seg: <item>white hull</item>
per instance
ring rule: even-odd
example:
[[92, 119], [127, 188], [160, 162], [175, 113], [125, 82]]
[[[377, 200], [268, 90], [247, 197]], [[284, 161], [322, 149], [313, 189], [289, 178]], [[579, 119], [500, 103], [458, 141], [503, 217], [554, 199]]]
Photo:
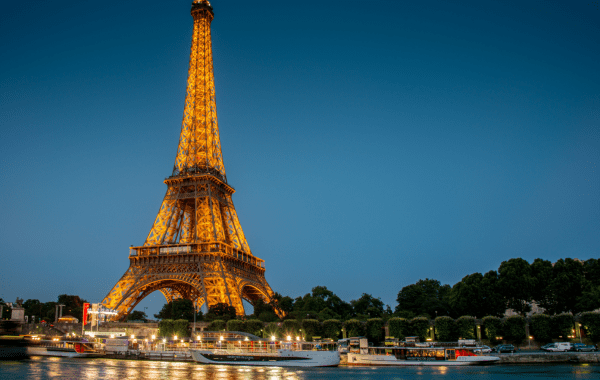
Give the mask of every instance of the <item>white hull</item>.
[[461, 356], [454, 360], [400, 360], [391, 355], [374, 355], [364, 354], [348, 353], [348, 365], [375, 366], [454, 366], [477, 365], [490, 364], [499, 361], [500, 357], [488, 356]]
[[58, 357], [81, 358], [85, 358], [103, 356], [99, 353], [79, 353], [74, 350], [64, 350], [66, 349], [59, 350], [51, 348], [45, 347], [27, 347], [27, 354], [33, 356], [47, 356]]
[[340, 357], [338, 351], [297, 351], [281, 349], [271, 353], [231, 352], [219, 350], [212, 351], [202, 350], [191, 350], [193, 360], [199, 363], [206, 364], [235, 365], [244, 366], [266, 366], [289, 367], [317, 367], [338, 366], [340, 362]]

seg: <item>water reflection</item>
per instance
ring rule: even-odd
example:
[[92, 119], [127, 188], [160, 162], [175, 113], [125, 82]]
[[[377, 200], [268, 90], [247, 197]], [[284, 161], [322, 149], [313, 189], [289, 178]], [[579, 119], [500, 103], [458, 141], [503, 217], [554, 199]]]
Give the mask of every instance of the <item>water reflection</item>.
[[518, 378], [547, 379], [570, 379], [584, 380], [600, 378], [600, 365], [510, 366], [460, 367], [406, 367], [402, 368], [384, 367], [297, 368], [215, 366], [205, 366], [193, 363], [123, 360], [97, 359], [75, 359], [36, 357], [19, 362], [0, 362], [0, 379], [29, 379], [40, 380], [59, 379], [160, 380], [212, 380], [216, 379], [247, 380], [315, 380], [327, 379], [346, 380], [355, 379], [368, 380], [449, 379], [488, 380], [501, 380]]

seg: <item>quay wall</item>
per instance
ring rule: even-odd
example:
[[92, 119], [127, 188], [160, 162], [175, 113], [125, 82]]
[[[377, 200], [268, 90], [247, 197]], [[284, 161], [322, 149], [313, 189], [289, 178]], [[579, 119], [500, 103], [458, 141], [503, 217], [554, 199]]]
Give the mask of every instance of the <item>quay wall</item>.
[[562, 363], [564, 364], [569, 363], [600, 363], [600, 354], [593, 352], [591, 353], [523, 353], [500, 355], [500, 364], [539, 364]]

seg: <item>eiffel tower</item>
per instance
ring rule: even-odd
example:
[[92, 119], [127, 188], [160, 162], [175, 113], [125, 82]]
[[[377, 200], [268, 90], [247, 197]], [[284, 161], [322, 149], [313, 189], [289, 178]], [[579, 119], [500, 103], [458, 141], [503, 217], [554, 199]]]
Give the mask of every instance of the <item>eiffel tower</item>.
[[213, 8], [207, 0], [194, 0], [191, 9], [194, 25], [188, 75], [186, 100], [178, 148], [172, 175], [164, 181], [168, 188], [157, 216], [143, 246], [130, 248], [129, 258], [130, 264], [129, 268], [104, 299], [103, 305], [118, 312], [114, 319], [122, 319], [132, 311], [139, 302], [154, 291], [161, 291], [168, 302], [181, 297], [194, 302], [198, 311], [204, 303], [210, 307], [218, 303], [225, 303], [234, 307], [239, 315], [244, 315], [243, 298], [252, 304], [257, 300], [272, 301], [273, 293], [264, 276], [265, 270], [264, 260], [253, 255], [246, 240], [232, 201], [233, 188], [228, 184], [222, 157], [216, 109], [210, 24], [214, 17]]

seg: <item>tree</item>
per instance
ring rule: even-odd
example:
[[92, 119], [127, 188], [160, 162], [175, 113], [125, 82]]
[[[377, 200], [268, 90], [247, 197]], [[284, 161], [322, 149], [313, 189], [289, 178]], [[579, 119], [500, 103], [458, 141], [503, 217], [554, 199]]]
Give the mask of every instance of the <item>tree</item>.
[[368, 339], [372, 342], [377, 343], [381, 341], [384, 335], [383, 330], [384, 326], [384, 322], [382, 318], [371, 318], [366, 321], [366, 330]]
[[417, 317], [410, 320], [411, 329], [411, 333], [419, 337], [421, 341], [425, 341], [427, 335], [428, 335], [430, 327], [429, 324], [429, 319], [422, 317]]
[[517, 344], [521, 342], [526, 336], [526, 328], [525, 330], [526, 323], [525, 318], [519, 315], [514, 315], [509, 317], [504, 320], [503, 329], [505, 338], [516, 342]]
[[553, 278], [553, 267], [551, 261], [544, 260], [537, 258], [531, 265], [531, 273], [534, 278], [534, 283], [531, 295], [533, 300], [541, 307], [547, 310], [551, 310], [555, 309], [555, 300], [552, 291], [551, 286]]
[[394, 317], [388, 321], [389, 331], [390, 335], [400, 340], [404, 340], [405, 336], [407, 336], [410, 332], [410, 325], [408, 320], [404, 318]]
[[24, 312], [26, 316], [35, 316], [37, 321], [41, 320], [43, 305], [39, 300], [35, 299], [27, 299], [23, 304]]
[[491, 342], [496, 342], [498, 337], [501, 337], [502, 333], [502, 321], [500, 318], [493, 316], [487, 316], [482, 319], [483, 324], [483, 328], [486, 336]]
[[426, 315], [430, 317], [437, 315], [449, 315], [450, 306], [448, 300], [451, 289], [449, 285], [441, 285], [439, 281], [427, 278], [424, 280], [420, 280], [415, 284], [409, 285], [402, 288], [397, 297], [398, 306], [396, 308], [396, 314], [403, 311], [408, 311], [418, 315]]
[[529, 263], [523, 259], [519, 258], [515, 258], [502, 262], [498, 270], [498, 288], [506, 303], [507, 307], [523, 315], [531, 310], [530, 302], [532, 301], [532, 294], [535, 283], [535, 280], [531, 272], [531, 267]]
[[542, 342], [550, 342], [552, 337], [552, 326], [551, 317], [547, 315], [543, 314], [535, 314], [530, 319], [531, 332], [537, 341]]
[[455, 320], [447, 316], [440, 316], [435, 319], [435, 333], [438, 341], [444, 342], [448, 342], [455, 341], [457, 336], [457, 328]]
[[342, 300], [332, 292], [323, 286], [317, 286], [312, 289], [312, 292], [307, 294], [303, 297], [296, 298], [294, 302], [293, 311], [290, 316], [300, 320], [307, 318], [315, 318], [320, 316], [327, 319], [332, 318], [348, 318], [352, 316], [352, 306]]
[[258, 299], [253, 303], [254, 310], [254, 314], [253, 312], [254, 317], [264, 322], [273, 322], [279, 320], [279, 318], [276, 314], [272, 305], [268, 303], [265, 303], [262, 299]]
[[129, 321], [137, 321], [141, 320], [145, 322], [147, 321], [147, 317], [146, 313], [141, 311], [136, 310], [134, 311], [133, 311], [128, 315], [126, 320]]
[[581, 311], [577, 307], [585, 290], [590, 289], [590, 283], [585, 279], [584, 272], [584, 267], [582, 262], [568, 258], [559, 260], [554, 264], [553, 271], [553, 279], [550, 286], [552, 292], [554, 296], [555, 304], [555, 308], [550, 310], [555, 313], [568, 312], [575, 314]]
[[361, 297], [357, 300], [353, 300], [349, 303], [352, 305], [354, 311], [354, 315], [361, 319], [375, 318], [379, 318], [383, 317], [384, 313], [384, 304], [380, 298], [376, 298], [369, 294], [363, 293]]
[[64, 305], [62, 316], [70, 315], [75, 317], [82, 320], [83, 314], [83, 304], [88, 301], [82, 299], [76, 295], [68, 295], [64, 294], [58, 296], [58, 303]]
[[232, 319], [236, 319], [236, 311], [234, 307], [226, 303], [218, 303], [208, 308], [209, 310], [204, 318], [209, 321], [217, 319], [226, 321]]
[[336, 319], [328, 319], [330, 320], [325, 320], [323, 323], [323, 328], [322, 328], [324, 337], [331, 338], [331, 339], [336, 340], [340, 337], [342, 326], [342, 322]]
[[466, 339], [474, 339], [477, 337], [476, 328], [475, 318], [471, 316], [462, 316], [456, 320], [457, 333], [459, 338]]
[[[183, 319], [192, 322], [194, 319], [194, 306], [192, 301], [185, 299], [176, 299], [171, 302], [165, 304], [159, 313], [154, 315], [155, 318], [160, 319], [174, 319], [172, 320]], [[198, 312], [196, 316], [196, 320], [202, 320], [202, 313]]]

